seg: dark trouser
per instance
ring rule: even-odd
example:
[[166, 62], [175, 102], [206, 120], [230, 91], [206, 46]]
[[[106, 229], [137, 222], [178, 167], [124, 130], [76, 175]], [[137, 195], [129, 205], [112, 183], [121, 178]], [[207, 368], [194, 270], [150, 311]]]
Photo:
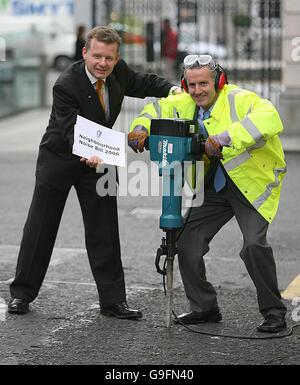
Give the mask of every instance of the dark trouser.
[[186, 294], [189, 301], [191, 310], [195, 311], [210, 310], [218, 307], [216, 292], [213, 286], [206, 279], [205, 263], [203, 257], [209, 250], [209, 243], [226, 222], [227, 223], [234, 215], [243, 234], [244, 243], [240, 255], [255, 286], [257, 291], [259, 310], [264, 317], [268, 314], [285, 315], [287, 309], [282, 302], [278, 287], [275, 263], [272, 250], [266, 239], [268, 223], [248, 202], [232, 183], [227, 182], [226, 187], [217, 194], [210, 183], [205, 191], [205, 198], [202, 206], [192, 208], [187, 220], [186, 226], [178, 242], [178, 252], [179, 266]]
[[[98, 177], [94, 170], [85, 169], [86, 165], [78, 165], [78, 169], [89, 171], [78, 173], [74, 179], [74, 184], [80, 204], [84, 222], [86, 245], [89, 261], [99, 294], [100, 304], [107, 304], [126, 300], [124, 277], [120, 254], [117, 208], [117, 200], [115, 196], [99, 197], [96, 192], [96, 184]], [[18, 260], [15, 278], [10, 287], [12, 297], [25, 299], [30, 302], [36, 298], [46, 273], [50, 260], [67, 196], [71, 187], [60, 190], [50, 187], [41, 181], [37, 180], [31, 205], [24, 229]]]

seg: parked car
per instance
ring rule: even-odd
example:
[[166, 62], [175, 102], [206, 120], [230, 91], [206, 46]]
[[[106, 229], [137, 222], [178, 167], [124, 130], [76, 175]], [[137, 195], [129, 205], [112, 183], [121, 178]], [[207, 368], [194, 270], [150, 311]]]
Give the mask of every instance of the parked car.
[[75, 49], [76, 34], [70, 28], [66, 28], [61, 24], [52, 19], [48, 19], [44, 17], [26, 17], [6, 16], [0, 19], [0, 35], [5, 41], [7, 50], [13, 53], [13, 57], [19, 59], [29, 57], [37, 57], [44, 54], [47, 65], [61, 71], [70, 65], [73, 61]]
[[140, 27], [136, 27], [121, 23], [117, 22], [114, 22], [109, 24], [110, 27], [115, 29], [118, 32], [122, 39], [122, 43], [120, 51], [123, 59], [131, 66], [137, 70], [143, 70], [146, 53], [146, 39], [143, 35]]
[[126, 24], [124, 24], [115, 22], [109, 24], [110, 27], [115, 29], [118, 32], [122, 39], [123, 44], [130, 44], [141, 45], [145, 44], [146, 40], [144, 36], [139, 32], [141, 31], [137, 31], [137, 28], [132, 27]]
[[183, 31], [180, 34], [180, 38], [178, 46], [178, 51], [182, 53], [191, 54], [209, 54], [215, 58], [220, 59], [225, 59], [227, 56], [227, 51], [225, 46], [209, 42], [210, 41], [204, 41], [196, 40], [194, 36], [187, 32]]

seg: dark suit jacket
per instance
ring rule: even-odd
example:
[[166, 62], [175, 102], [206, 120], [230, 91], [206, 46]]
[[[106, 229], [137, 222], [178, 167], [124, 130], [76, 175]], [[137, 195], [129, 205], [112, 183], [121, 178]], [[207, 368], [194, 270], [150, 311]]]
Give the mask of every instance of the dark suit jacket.
[[109, 92], [110, 120], [107, 122], [96, 93], [92, 85], [85, 72], [85, 65], [83, 61], [74, 63], [70, 68], [63, 72], [56, 82], [53, 89], [53, 104], [49, 124], [43, 137], [41, 143], [41, 147], [45, 146], [51, 151], [69, 160], [72, 156], [73, 136], [73, 130], [77, 115], [80, 115], [90, 120], [108, 127], [112, 127], [116, 120], [120, 111], [124, 96], [128, 96], [140, 98], [144, 98], [148, 96], [161, 97], [167, 96], [170, 89], [173, 85], [165, 80], [153, 74], [144, 74], [136, 72], [130, 69], [124, 61], [120, 60], [115, 67], [112, 73], [107, 79], [107, 84]]

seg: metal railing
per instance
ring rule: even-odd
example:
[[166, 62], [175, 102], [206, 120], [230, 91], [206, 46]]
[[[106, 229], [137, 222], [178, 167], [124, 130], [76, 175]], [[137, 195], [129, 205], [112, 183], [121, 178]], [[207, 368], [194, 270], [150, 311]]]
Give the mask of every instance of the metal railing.
[[[173, 29], [177, 32], [179, 42], [175, 78], [168, 79], [179, 83], [181, 74], [181, 65], [183, 57], [189, 53], [211, 53], [228, 72], [229, 81], [254, 91], [278, 105], [280, 94], [282, 90], [281, 81], [282, 34], [281, 5], [280, 0], [172, 0], [122, 0], [97, 0], [95, 24], [110, 24], [114, 26], [119, 26], [121, 33], [132, 32], [143, 36], [145, 44], [123, 44], [122, 54], [128, 64], [139, 70], [163, 74], [163, 61], [161, 55], [161, 27], [163, 19], [169, 18]], [[138, 109], [134, 107], [134, 103], [129, 102], [130, 108], [134, 110], [132, 118]]]
[[[166, 77], [179, 84], [181, 75], [181, 64], [184, 56], [189, 53], [210, 53], [215, 56], [228, 73], [229, 81], [257, 92], [263, 97], [270, 99], [277, 106], [281, 89], [282, 30], [281, 11], [281, 0], [275, 0], [151, 0], [94, 0], [93, 5], [93, 22], [98, 25], [109, 24], [118, 29], [123, 38], [121, 54], [129, 65], [138, 70], [157, 73]], [[43, 106], [45, 102], [45, 68], [41, 63], [17, 62], [9, 60], [0, 63], [0, 95], [1, 101], [0, 116], [10, 111], [14, 112], [29, 107]], [[172, 27], [178, 36], [178, 47], [177, 58], [174, 64], [174, 71], [169, 71], [161, 55], [162, 21], [166, 18], [170, 19]], [[125, 105], [125, 111], [132, 110], [132, 114], [126, 113], [128, 122], [124, 125], [128, 126], [140, 107], [141, 103], [128, 101]]]

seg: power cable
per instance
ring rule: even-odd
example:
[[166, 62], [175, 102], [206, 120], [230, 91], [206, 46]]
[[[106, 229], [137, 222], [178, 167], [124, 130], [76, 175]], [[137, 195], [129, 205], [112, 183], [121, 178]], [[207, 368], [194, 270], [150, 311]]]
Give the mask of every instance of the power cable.
[[[177, 321], [186, 329], [194, 333], [210, 336], [217, 337], [236, 339], [253, 340], [265, 340], [274, 339], [285, 338], [293, 334], [293, 330], [300, 326], [300, 323], [297, 323], [288, 328], [286, 334], [278, 334], [266, 336], [259, 337], [253, 336], [241, 336], [229, 334], [222, 334], [202, 331], [200, 330], [196, 330], [185, 324], [181, 321], [172, 309], [172, 313]], [[189, 211], [186, 216], [183, 227], [178, 234], [176, 238], [176, 242], [178, 241], [183, 232], [185, 228], [191, 213], [193, 207], [190, 207]], [[165, 275], [163, 275], [163, 282], [164, 294], [167, 295], [166, 288]], [[163, 271], [166, 272], [167, 257], [166, 256], [163, 266]]]
[[[186, 329], [194, 333], [210, 336], [215, 337], [229, 338], [234, 339], [255, 340], [262, 340], [273, 339], [284, 338], [292, 335], [293, 334], [293, 330], [300, 326], [300, 323], [297, 323], [288, 328], [287, 332], [284, 334], [279, 334], [267, 336], [258, 337], [252, 336], [241, 336], [229, 334], [222, 334], [202, 331], [200, 330], [196, 330], [185, 324], [180, 320], [174, 311], [172, 309], [172, 313], [177, 321]], [[163, 275], [163, 280], [164, 294], [166, 295], [165, 275]], [[167, 260], [167, 259], [166, 257], [163, 266], [164, 270], [165, 268]]]

